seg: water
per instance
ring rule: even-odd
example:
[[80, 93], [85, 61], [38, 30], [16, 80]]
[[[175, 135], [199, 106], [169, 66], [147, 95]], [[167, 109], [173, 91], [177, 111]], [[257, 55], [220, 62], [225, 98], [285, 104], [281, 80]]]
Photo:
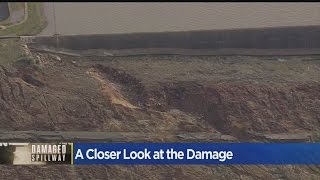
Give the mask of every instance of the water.
[[265, 27], [288, 26], [311, 25], [320, 25], [320, 3], [204, 3], [149, 3], [146, 2], [142, 3], [55, 3], [53, 8], [53, 3], [45, 3], [45, 11], [48, 17], [49, 25], [41, 34], [53, 34], [55, 31], [53, 17], [53, 9], [55, 9], [56, 18], [57, 32], [61, 34], [97, 34], [120, 33], [145, 32], [180, 31], [195, 30], [222, 29], [244, 28]]
[[0, 21], [7, 19], [9, 15], [8, 3], [6, 2], [0, 2]]

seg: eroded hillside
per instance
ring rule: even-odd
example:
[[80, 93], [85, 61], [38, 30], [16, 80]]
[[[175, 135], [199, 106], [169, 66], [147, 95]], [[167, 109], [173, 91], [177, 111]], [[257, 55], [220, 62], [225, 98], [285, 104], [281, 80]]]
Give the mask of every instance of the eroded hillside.
[[[315, 56], [305, 57], [275, 57], [213, 56], [146, 56], [124, 57], [76, 57], [33, 52], [33, 59], [23, 59], [10, 66], [2, 65], [0, 69], [0, 117], [1, 129], [10, 130], [94, 131], [115, 132], [130, 132], [164, 134], [187, 132], [230, 135], [241, 141], [254, 141], [257, 134], [283, 134], [312, 133], [317, 132], [320, 126], [320, 58]], [[1, 166], [1, 175], [19, 178], [16, 172], [24, 173], [29, 178], [44, 176], [52, 179], [66, 177], [70, 179], [104, 178], [161, 179], [175, 178], [193, 179], [197, 178], [206, 179], [252, 179], [263, 178], [290, 179], [319, 178], [319, 168], [312, 166], [179, 166], [101, 166], [90, 167], [86, 166], [77, 167], [63, 166], [37, 167], [7, 167]], [[161, 141], [161, 139], [150, 139], [150, 141]]]

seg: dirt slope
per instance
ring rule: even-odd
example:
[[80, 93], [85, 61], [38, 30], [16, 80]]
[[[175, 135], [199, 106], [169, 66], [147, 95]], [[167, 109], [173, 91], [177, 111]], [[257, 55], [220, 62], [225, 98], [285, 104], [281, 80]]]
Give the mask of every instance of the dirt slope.
[[[152, 56], [122, 57], [73, 57], [34, 53], [34, 60], [28, 63], [21, 61], [12, 66], [0, 66], [0, 117], [1, 129], [10, 130], [70, 130], [107, 131], [170, 133], [177, 132], [202, 132], [227, 134], [244, 141], [252, 141], [256, 133], [268, 134], [281, 133], [305, 133], [318, 131], [320, 124], [320, 62], [317, 57], [240, 57], [234, 56], [224, 57]], [[83, 166], [79, 167], [61, 166], [39, 167], [1, 166], [1, 176], [17, 179], [23, 174], [26, 179], [45, 177], [52, 179], [62, 178], [73, 179], [104, 178], [117, 179], [121, 178], [142, 179], [259, 179], [318, 179], [320, 175], [319, 167], [307, 166], [147, 166]]]

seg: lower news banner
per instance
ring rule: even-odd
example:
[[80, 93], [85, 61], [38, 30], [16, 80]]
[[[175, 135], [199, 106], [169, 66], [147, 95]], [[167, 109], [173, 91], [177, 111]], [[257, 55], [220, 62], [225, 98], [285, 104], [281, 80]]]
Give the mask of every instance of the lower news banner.
[[288, 164], [320, 164], [320, 143], [105, 143], [101, 144], [93, 143], [74, 143], [74, 164], [187, 164], [277, 164], [281, 165]]
[[279, 165], [294, 164], [311, 164], [320, 165], [320, 143], [0, 143], [0, 164], [23, 165], [43, 165], [66, 164], [73, 164], [77, 165], [86, 164], [132, 164], [130, 165], [139, 164], [183, 164], [187, 165], [196, 164], [254, 164], [258, 165], [269, 164]]

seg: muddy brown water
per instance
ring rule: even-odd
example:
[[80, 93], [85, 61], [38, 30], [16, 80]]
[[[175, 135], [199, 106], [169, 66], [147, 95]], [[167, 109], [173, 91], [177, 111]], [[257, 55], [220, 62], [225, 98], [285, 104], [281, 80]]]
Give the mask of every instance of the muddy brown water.
[[320, 3], [206, 3], [201, 3], [53, 3], [45, 3], [45, 12], [49, 22], [48, 27], [40, 34], [53, 34], [55, 31], [53, 17], [53, 9], [55, 9], [57, 32], [61, 34], [69, 35], [74, 34], [97, 34], [120, 33], [145, 32], [180, 31], [197, 30], [224, 29], [245, 28], [266, 27], [289, 26], [312, 25], [320, 25]]

